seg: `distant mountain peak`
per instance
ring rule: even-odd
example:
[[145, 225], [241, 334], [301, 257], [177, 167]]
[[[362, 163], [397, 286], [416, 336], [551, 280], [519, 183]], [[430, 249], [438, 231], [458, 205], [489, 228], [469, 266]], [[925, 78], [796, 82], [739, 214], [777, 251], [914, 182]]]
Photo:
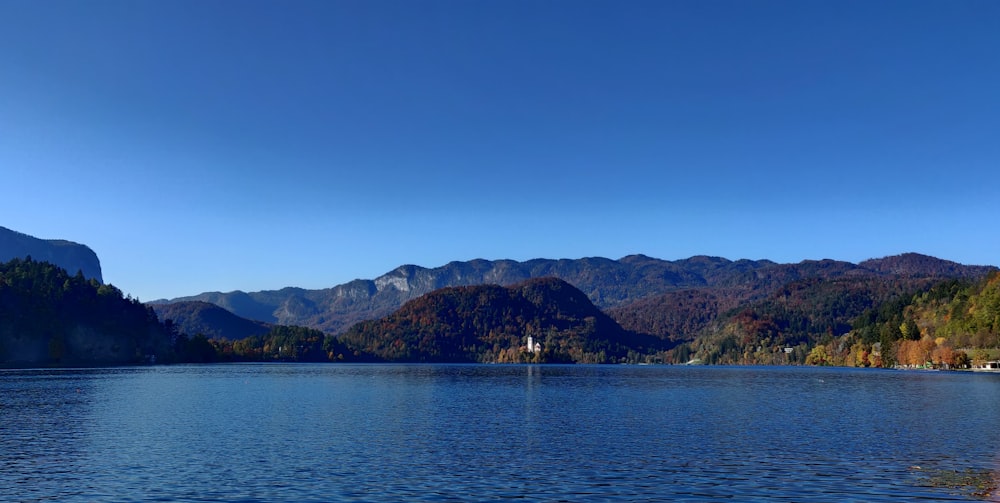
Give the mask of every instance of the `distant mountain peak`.
[[918, 253], [911, 252], [898, 255], [866, 260], [857, 265], [862, 268], [882, 273], [909, 275], [919, 275], [961, 277], [976, 277], [984, 275], [995, 268], [988, 266], [967, 265]]

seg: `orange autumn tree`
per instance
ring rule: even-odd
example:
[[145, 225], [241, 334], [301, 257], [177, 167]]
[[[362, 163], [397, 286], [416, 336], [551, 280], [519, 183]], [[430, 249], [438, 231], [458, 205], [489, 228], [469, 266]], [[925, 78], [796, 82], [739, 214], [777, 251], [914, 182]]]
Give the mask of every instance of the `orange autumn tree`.
[[968, 364], [968, 355], [963, 351], [955, 350], [951, 345], [948, 340], [942, 337], [935, 339], [926, 336], [918, 340], [902, 340], [897, 343], [896, 356], [898, 364], [906, 366], [922, 366], [929, 362], [935, 365], [946, 365], [953, 368], [957, 367], [961, 368]]

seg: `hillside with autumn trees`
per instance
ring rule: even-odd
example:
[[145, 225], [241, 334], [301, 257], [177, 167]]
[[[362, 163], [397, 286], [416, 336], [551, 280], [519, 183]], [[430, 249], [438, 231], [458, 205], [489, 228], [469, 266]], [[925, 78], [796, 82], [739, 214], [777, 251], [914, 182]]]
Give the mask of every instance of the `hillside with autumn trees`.
[[672, 360], [678, 362], [694, 359], [713, 364], [804, 364], [810, 350], [818, 344], [826, 344], [851, 330], [855, 319], [865, 312], [897, 299], [928, 288], [940, 280], [932, 277], [883, 277], [876, 275], [856, 275], [831, 279], [809, 278], [789, 283], [762, 299], [745, 304], [721, 314], [699, 330], [695, 336], [679, 344], [672, 352]]
[[[665, 347], [657, 338], [629, 333], [592, 304], [585, 294], [566, 282], [555, 278], [540, 278], [508, 287], [489, 285], [443, 288], [411, 301], [393, 314], [377, 320], [359, 323], [338, 338], [345, 345], [387, 361], [516, 363], [521, 362], [607, 363], [635, 360], [641, 355], [653, 354]], [[527, 346], [528, 336], [540, 344], [537, 352]]]
[[962, 368], [1000, 358], [1000, 273], [993, 272], [981, 279], [950, 279], [921, 275], [884, 277], [863, 276], [830, 280], [810, 279], [792, 283], [764, 299], [722, 314], [702, 328], [696, 336], [671, 349], [669, 360], [675, 362], [696, 360], [712, 364], [803, 364], [876, 367], [915, 367]]
[[853, 321], [851, 330], [842, 337], [819, 343], [811, 350], [809, 362], [856, 366], [887, 366], [960, 368], [967, 365], [977, 365], [987, 361], [1000, 359], [1000, 273], [995, 272], [980, 280], [949, 280], [940, 282], [867, 310]]

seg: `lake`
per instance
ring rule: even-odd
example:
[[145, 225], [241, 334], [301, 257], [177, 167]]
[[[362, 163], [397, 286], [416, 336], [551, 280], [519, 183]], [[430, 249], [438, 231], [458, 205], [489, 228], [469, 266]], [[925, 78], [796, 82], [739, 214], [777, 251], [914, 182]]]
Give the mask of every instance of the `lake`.
[[965, 478], [980, 480], [1000, 470], [1000, 374], [989, 374], [785, 367], [262, 364], [229, 364], [88, 369], [0, 370], [0, 501], [484, 501], [507, 500], [548, 501], [973, 501], [986, 499]]

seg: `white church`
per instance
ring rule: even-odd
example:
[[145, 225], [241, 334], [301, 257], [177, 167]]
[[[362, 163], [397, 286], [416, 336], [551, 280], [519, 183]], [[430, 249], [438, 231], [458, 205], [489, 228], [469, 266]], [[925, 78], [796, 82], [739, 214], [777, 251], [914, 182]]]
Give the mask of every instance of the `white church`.
[[540, 353], [542, 349], [540, 343], [533, 340], [533, 337], [529, 335], [527, 338], [527, 351], [530, 353]]

